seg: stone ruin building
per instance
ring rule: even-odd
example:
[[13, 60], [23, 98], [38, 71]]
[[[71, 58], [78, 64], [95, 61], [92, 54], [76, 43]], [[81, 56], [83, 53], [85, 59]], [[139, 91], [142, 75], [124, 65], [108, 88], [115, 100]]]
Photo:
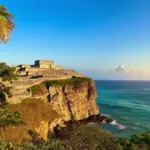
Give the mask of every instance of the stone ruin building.
[[30, 88], [35, 85], [39, 84], [47, 80], [55, 80], [68, 79], [76, 77], [85, 77], [84, 75], [79, 73], [74, 70], [68, 69], [64, 69], [63, 67], [57, 66], [55, 65], [53, 61], [43, 60], [37, 60], [34, 65], [27, 65], [23, 64], [16, 66], [11, 66], [16, 68], [16, 73], [20, 75], [21, 76], [16, 79], [18, 80], [12, 80], [11, 82], [7, 81], [2, 81], [0, 78], [0, 88], [4, 85], [7, 87], [11, 87], [10, 90], [12, 97], [8, 98], [10, 97], [7, 98], [7, 102], [12, 103], [20, 103], [22, 99], [30, 98], [32, 94]]
[[63, 79], [75, 77], [83, 77], [84, 75], [78, 73], [74, 70], [72, 70], [64, 69], [64, 68], [60, 66], [56, 66], [54, 62], [55, 61], [43, 60], [36, 60], [34, 64], [35, 65], [30, 65], [22, 64], [17, 66], [16, 69], [16, 73], [23, 77], [34, 78], [38, 78], [42, 77], [54, 79]]
[[54, 63], [54, 61], [42, 60], [36, 60], [34, 65], [32, 67], [44, 68], [48, 68], [59, 69], [64, 69], [64, 68], [60, 66], [56, 66]]
[[43, 71], [49, 69], [60, 70], [64, 69], [64, 68], [60, 66], [56, 66], [54, 63], [54, 61], [42, 60], [36, 60], [34, 65], [30, 65], [22, 64], [17, 66], [17, 73], [19, 73], [21, 75], [29, 75], [33, 74], [38, 71]]

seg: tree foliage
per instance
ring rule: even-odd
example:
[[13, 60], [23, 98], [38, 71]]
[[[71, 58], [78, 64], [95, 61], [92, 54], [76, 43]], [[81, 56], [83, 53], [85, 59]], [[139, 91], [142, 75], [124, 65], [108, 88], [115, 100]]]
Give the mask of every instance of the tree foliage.
[[110, 132], [109, 131], [105, 131], [101, 128], [91, 127], [84, 126], [80, 126], [78, 127], [74, 127], [69, 129], [69, 131], [67, 128], [61, 129], [62, 130], [58, 131], [56, 137], [64, 141], [68, 145], [74, 149], [77, 150], [83, 149], [92, 150], [115, 150], [117, 145], [116, 143], [116, 139], [114, 135]]
[[118, 144], [120, 144], [124, 150], [150, 150], [150, 132], [145, 132], [147, 133], [140, 134], [136, 134], [131, 136], [129, 139], [125, 138], [121, 138], [118, 140]]
[[2, 42], [6, 43], [10, 38], [10, 32], [11, 34], [13, 27], [14, 29], [14, 23], [12, 21], [13, 17], [11, 13], [7, 11], [7, 8], [0, 4], [0, 42]]
[[121, 138], [117, 141], [115, 136], [111, 133], [100, 128], [82, 126], [78, 128], [72, 128], [68, 130], [64, 129], [60, 130], [59, 134], [57, 136], [53, 136], [46, 142], [39, 143], [28, 141], [23, 142], [22, 144], [18, 145], [12, 143], [8, 143], [2, 140], [0, 142], [0, 149], [9, 150], [149, 150], [150, 148], [150, 143], [149, 136], [150, 132], [145, 133], [132, 136], [130, 139], [125, 138]]
[[0, 121], [1, 135], [1, 139], [4, 139], [4, 130], [3, 132], [4, 127], [11, 125], [16, 125], [14, 126], [18, 125], [23, 124], [23, 121], [20, 120], [20, 113], [16, 112], [8, 112], [8, 110], [4, 108], [0, 108]]
[[20, 114], [17, 112], [7, 112], [9, 111], [4, 108], [0, 108], [0, 127], [4, 127], [10, 125], [18, 125], [22, 123], [22, 121], [20, 119]]
[[15, 79], [19, 76], [14, 73], [14, 70], [15, 72], [14, 68], [9, 67], [6, 63], [0, 63], [0, 77], [1, 77], [3, 81], [9, 81], [13, 79]]

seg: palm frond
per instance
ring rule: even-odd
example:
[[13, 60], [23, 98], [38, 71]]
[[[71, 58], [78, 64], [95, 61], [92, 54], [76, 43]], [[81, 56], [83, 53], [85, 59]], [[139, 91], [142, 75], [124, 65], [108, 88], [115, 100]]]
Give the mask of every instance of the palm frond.
[[0, 10], [7, 11], [6, 7], [4, 7], [4, 6], [0, 4]]
[[0, 15], [4, 17], [9, 20], [13, 19], [13, 18], [12, 14], [6, 11], [0, 10]]
[[11, 21], [13, 18], [12, 14], [6, 10], [8, 9], [6, 8], [2, 5], [0, 3], [0, 40], [1, 44], [2, 42], [6, 43], [10, 38], [10, 32], [12, 32], [12, 30], [14, 27], [14, 25], [12, 21]]
[[10, 32], [12, 32], [13, 27], [14, 29], [14, 24], [9, 20], [8, 20], [4, 17], [0, 15], [0, 42], [7, 42], [10, 38]]

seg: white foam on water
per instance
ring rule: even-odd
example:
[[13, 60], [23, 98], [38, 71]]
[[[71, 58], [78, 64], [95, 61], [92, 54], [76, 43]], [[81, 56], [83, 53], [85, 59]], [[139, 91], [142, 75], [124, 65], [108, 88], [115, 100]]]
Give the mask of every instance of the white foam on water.
[[114, 120], [109, 124], [116, 125], [117, 125], [117, 124], [116, 120]]
[[127, 128], [127, 127], [121, 124], [120, 124], [116, 122], [118, 121], [114, 120], [109, 124], [116, 126], [118, 127], [116, 128], [122, 129], [122, 130]]

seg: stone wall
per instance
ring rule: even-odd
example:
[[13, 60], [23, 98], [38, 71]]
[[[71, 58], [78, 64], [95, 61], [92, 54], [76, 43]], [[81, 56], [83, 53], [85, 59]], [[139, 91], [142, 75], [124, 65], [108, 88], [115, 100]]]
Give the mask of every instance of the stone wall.
[[65, 69], [61, 66], [58, 66], [52, 65], [54, 66], [50, 66], [54, 69], [58, 70]]
[[39, 60], [35, 61], [35, 67], [44, 68], [52, 68], [50, 67], [55, 64], [54, 63], [53, 61], [42, 60]]

